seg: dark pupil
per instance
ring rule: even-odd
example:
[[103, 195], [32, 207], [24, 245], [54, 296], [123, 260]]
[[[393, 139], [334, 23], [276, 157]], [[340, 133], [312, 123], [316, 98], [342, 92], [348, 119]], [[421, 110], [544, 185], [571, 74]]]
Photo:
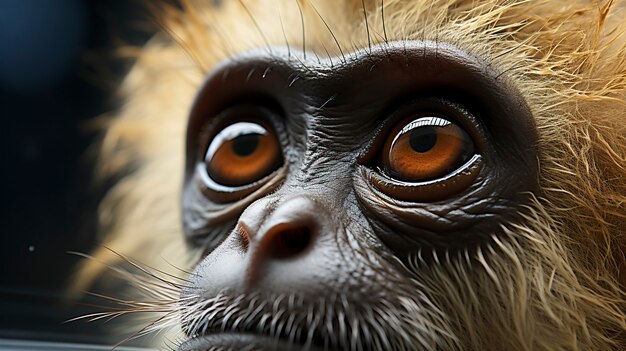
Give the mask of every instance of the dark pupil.
[[432, 149], [435, 145], [437, 141], [437, 133], [434, 127], [422, 127], [416, 128], [411, 131], [410, 138], [409, 142], [412, 149], [417, 152], [422, 153], [426, 152]]
[[253, 153], [257, 148], [259, 144], [259, 134], [248, 134], [246, 135], [242, 135], [235, 138], [232, 143], [232, 148], [235, 153], [239, 156], [244, 157], [249, 155]]

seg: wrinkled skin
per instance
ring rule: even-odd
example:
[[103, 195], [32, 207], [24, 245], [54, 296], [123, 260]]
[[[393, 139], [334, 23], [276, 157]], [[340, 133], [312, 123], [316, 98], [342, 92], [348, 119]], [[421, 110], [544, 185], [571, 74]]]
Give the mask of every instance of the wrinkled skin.
[[[190, 244], [206, 247], [207, 255], [194, 271], [192, 285], [183, 294], [183, 299], [211, 299], [217, 296], [244, 297], [242, 302], [230, 302], [240, 308], [223, 327], [221, 319], [191, 316], [185, 330], [189, 335], [206, 334], [187, 349], [203, 349], [211, 345], [238, 348], [252, 344], [261, 349], [302, 349], [301, 343], [316, 349], [348, 349], [352, 343], [362, 349], [412, 348], [422, 336], [426, 347], [437, 346], [436, 335], [413, 336], [401, 298], [412, 299], [421, 288], [411, 280], [416, 273], [407, 268], [419, 252], [457, 254], [465, 248], [483, 244], [502, 223], [514, 221], [518, 212], [528, 203], [528, 193], [538, 186], [535, 147], [537, 134], [531, 114], [517, 92], [479, 60], [454, 47], [427, 42], [399, 42], [352, 55], [342, 66], [330, 68], [330, 62], [300, 62], [286, 54], [253, 52], [232, 59], [214, 70], [197, 96], [191, 113], [187, 136], [187, 173], [183, 204], [186, 233]], [[406, 118], [423, 112], [445, 116], [464, 126], [474, 138], [479, 159], [467, 170], [427, 182], [401, 182], [382, 175], [375, 167], [376, 158], [391, 127]], [[233, 117], [263, 117], [264, 113], [276, 126], [285, 163], [250, 189], [221, 186], [217, 191], [197, 180], [205, 165], [202, 157], [208, 141], [201, 139]], [[278, 310], [294, 320], [281, 319], [273, 329], [261, 322], [255, 308], [265, 311], [280, 296], [283, 300]], [[391, 325], [370, 320], [369, 310], [378, 310], [393, 321]], [[330, 313], [322, 309], [323, 304], [337, 304]], [[414, 301], [417, 308], [427, 310], [426, 302]], [[425, 315], [417, 323], [431, 323], [431, 316]], [[377, 322], [385, 333], [372, 328]], [[220, 313], [227, 314], [227, 304]]]

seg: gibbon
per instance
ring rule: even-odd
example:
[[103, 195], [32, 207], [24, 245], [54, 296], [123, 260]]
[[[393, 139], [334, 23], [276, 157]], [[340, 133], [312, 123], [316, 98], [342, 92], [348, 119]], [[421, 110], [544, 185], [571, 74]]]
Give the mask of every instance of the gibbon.
[[[79, 271], [76, 285], [105, 284], [110, 274], [105, 268], [127, 260], [147, 265], [148, 277], [127, 273], [144, 297], [127, 302], [129, 311], [161, 311], [158, 321], [140, 326], [141, 333], [170, 327], [178, 350], [626, 350], [626, 1], [541, 0], [513, 1], [419, 0], [251, 0], [185, 1], [172, 5], [151, 3], [162, 30], [142, 48], [120, 91], [124, 102], [108, 123], [101, 147], [98, 177], [122, 177], [110, 191], [100, 208], [104, 244]], [[175, 277], [164, 273], [174, 266], [186, 271]]]

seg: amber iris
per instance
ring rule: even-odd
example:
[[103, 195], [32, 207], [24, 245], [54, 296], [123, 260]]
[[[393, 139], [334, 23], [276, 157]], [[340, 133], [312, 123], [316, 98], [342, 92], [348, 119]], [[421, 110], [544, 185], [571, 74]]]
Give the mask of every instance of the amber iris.
[[474, 154], [474, 145], [468, 134], [456, 124], [442, 117], [422, 117], [405, 120], [396, 127], [386, 140], [382, 155], [382, 164], [384, 172], [389, 176], [397, 180], [409, 182], [421, 182], [440, 178], [449, 174], [465, 164]]
[[222, 185], [234, 187], [247, 185], [255, 182], [270, 174], [281, 166], [283, 162], [283, 158], [279, 142], [275, 131], [264, 123], [260, 123], [248, 121], [240, 121], [227, 126], [214, 137], [207, 149], [205, 160], [207, 172], [212, 180]]

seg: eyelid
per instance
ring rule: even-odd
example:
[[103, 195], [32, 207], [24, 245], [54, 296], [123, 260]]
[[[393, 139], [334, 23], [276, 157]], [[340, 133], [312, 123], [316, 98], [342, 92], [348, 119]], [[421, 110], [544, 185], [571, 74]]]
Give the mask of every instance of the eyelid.
[[[408, 207], [411, 203], [422, 202], [437, 202], [461, 193], [472, 185], [483, 171], [486, 164], [483, 152], [488, 146], [485, 132], [476, 118], [463, 106], [447, 100], [432, 98], [425, 98], [413, 101], [400, 107], [387, 117], [375, 133], [372, 140], [358, 160], [360, 171], [356, 173], [382, 196], [387, 196], [401, 202], [406, 202]], [[393, 138], [394, 141], [417, 127], [434, 125], [445, 128], [453, 124], [466, 132], [474, 147], [471, 156], [448, 173], [435, 178], [421, 181], [404, 181], [396, 179], [387, 173], [383, 168], [382, 158], [388, 142]], [[405, 121], [406, 125], [401, 124]]]
[[[281, 145], [285, 139], [281, 136], [284, 132], [282, 120], [282, 114], [274, 107], [270, 104], [268, 105], [261, 102], [256, 103], [257, 99], [251, 98], [249, 102], [238, 104], [231, 104], [220, 110], [205, 117], [202, 125], [197, 127], [199, 129], [193, 136], [194, 143], [192, 149], [188, 149], [193, 158], [188, 160], [193, 162], [193, 170], [195, 173], [195, 163], [204, 159], [210, 143], [221, 131], [229, 125], [235, 123], [236, 119], [229, 119], [234, 115], [251, 115], [260, 117], [261, 120], [267, 123], [276, 130]], [[247, 118], [243, 118], [238, 121], [245, 122]], [[188, 133], [187, 138], [192, 137]]]
[[474, 144], [476, 153], [483, 154], [489, 147], [487, 143], [487, 135], [480, 121], [465, 106], [449, 99], [431, 97], [418, 98], [408, 99], [404, 102], [395, 102], [401, 106], [392, 111], [385, 113], [381, 116], [381, 121], [379, 127], [373, 132], [368, 141], [364, 142], [364, 146], [361, 152], [357, 156], [357, 163], [363, 165], [373, 165], [378, 163], [379, 151], [383, 146], [388, 136], [397, 124], [411, 115], [418, 119], [421, 117], [432, 117], [446, 119], [462, 128], [470, 137]]
[[418, 182], [412, 183], [399, 181], [388, 176], [378, 170], [375, 171], [365, 166], [359, 166], [359, 175], [366, 180], [376, 192], [385, 196], [392, 198], [396, 201], [411, 203], [422, 202], [435, 202], [440, 201], [462, 192], [472, 184], [477, 178], [484, 166], [484, 161], [482, 155], [474, 155], [470, 160], [453, 172], [441, 178], [422, 182]]
[[[469, 136], [461, 127], [445, 118], [432, 116], [417, 118], [410, 116], [395, 126], [389, 134], [380, 154], [378, 164], [385, 175], [402, 182], [419, 184], [425, 181], [442, 178], [463, 166], [475, 153], [474, 143]], [[424, 141], [426, 135], [426, 149], [415, 149], [425, 145], [418, 144]], [[414, 145], [413, 142], [419, 143]]]
[[[240, 201], [247, 197], [252, 197], [259, 192], [263, 192], [276, 186], [285, 178], [287, 170], [285, 157], [285, 151], [288, 145], [282, 118], [273, 111], [261, 105], [248, 104], [232, 106], [209, 118], [203, 131], [198, 134], [199, 141], [197, 145], [199, 149], [193, 167], [193, 172], [190, 172], [195, 187], [211, 202], [225, 205]], [[248, 131], [253, 130], [264, 135], [271, 129], [275, 135], [279, 146], [282, 151], [284, 163], [281, 167], [260, 179], [249, 184], [238, 186], [223, 185], [210, 178], [210, 175], [206, 174], [206, 159], [215, 150], [210, 150], [211, 144], [219, 138], [226, 142], [230, 138], [238, 136], [243, 127]], [[227, 129], [236, 124], [242, 126], [228, 131]], [[227, 133], [219, 136], [225, 129]], [[217, 146], [223, 142], [215, 142]], [[240, 114], [244, 117], [236, 117]]]
[[268, 135], [267, 130], [260, 125], [256, 123], [241, 121], [243, 122], [236, 122], [226, 127], [217, 133], [216, 136], [211, 139], [209, 146], [204, 156], [204, 160], [205, 159], [211, 158], [223, 143], [227, 141], [231, 140], [243, 135], [247, 132], [253, 132], [260, 135]]
[[432, 116], [434, 117], [424, 117], [418, 118], [408, 124], [401, 129], [392, 142], [392, 144], [396, 142], [399, 137], [408, 132], [416, 128], [424, 126], [433, 126], [444, 127], [453, 123], [443, 118]]

